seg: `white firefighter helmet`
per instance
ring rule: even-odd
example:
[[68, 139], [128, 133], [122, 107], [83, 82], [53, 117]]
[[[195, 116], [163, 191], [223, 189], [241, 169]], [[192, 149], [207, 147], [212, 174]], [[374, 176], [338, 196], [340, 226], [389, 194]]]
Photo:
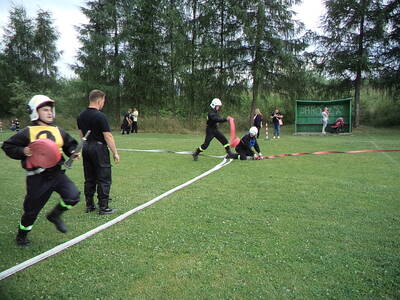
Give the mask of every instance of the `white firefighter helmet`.
[[214, 110], [216, 106], [222, 106], [222, 103], [220, 99], [216, 98], [214, 98], [211, 103], [210, 105]]
[[35, 121], [39, 119], [39, 115], [37, 111], [37, 109], [45, 105], [45, 104], [49, 104], [52, 108], [53, 112], [53, 118], [55, 118], [55, 112], [54, 101], [52, 100], [48, 97], [44, 95], [34, 95], [30, 100], [28, 104], [28, 108], [27, 109], [30, 116], [30, 121]]
[[258, 132], [258, 131], [257, 127], [253, 126], [249, 129], [249, 132], [251, 136], [256, 136]]

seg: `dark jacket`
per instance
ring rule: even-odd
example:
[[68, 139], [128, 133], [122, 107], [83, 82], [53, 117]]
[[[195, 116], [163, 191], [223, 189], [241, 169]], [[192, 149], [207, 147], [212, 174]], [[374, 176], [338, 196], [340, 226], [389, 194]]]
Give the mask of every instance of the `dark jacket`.
[[216, 110], [211, 108], [208, 113], [207, 120], [207, 126], [208, 128], [217, 129], [218, 127], [218, 123], [222, 123], [227, 121], [227, 119], [226, 118], [222, 118], [219, 116], [219, 112]]
[[257, 114], [254, 119], [253, 124], [255, 127], [260, 128], [263, 120], [263, 115], [259, 114]]
[[260, 149], [255, 136], [253, 137], [250, 136], [250, 133], [249, 133], [242, 137], [243, 138], [239, 141], [241, 142], [236, 146], [236, 151], [239, 152], [246, 152], [252, 154], [250, 155], [254, 155], [254, 151], [252, 149], [253, 146], [257, 153], [260, 153]]

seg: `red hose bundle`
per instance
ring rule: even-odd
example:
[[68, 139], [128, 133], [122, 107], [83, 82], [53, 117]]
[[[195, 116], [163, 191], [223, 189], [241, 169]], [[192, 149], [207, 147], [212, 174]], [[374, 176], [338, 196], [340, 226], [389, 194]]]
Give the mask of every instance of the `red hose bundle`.
[[39, 167], [46, 168], [50, 168], [54, 166], [58, 163], [61, 158], [61, 153], [56, 143], [49, 139], [45, 138], [46, 139], [39, 139], [29, 144], [32, 152], [32, 155], [27, 158], [26, 163], [27, 168]]
[[231, 147], [235, 147], [240, 143], [240, 139], [237, 137], [236, 136], [234, 118], [231, 117], [229, 120], [230, 128], [230, 145]]

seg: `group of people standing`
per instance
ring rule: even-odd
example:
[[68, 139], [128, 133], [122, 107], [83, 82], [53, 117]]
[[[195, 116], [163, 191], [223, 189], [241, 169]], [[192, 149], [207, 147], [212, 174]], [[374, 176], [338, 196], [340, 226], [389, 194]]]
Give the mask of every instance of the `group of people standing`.
[[[219, 113], [223, 104], [220, 99], [214, 98], [210, 104], [210, 108], [207, 116], [206, 129], [206, 134], [204, 142], [192, 153], [193, 160], [197, 161], [200, 153], [206, 150], [214, 137], [223, 145], [227, 154], [227, 158], [239, 159], [241, 160], [262, 158], [261, 151], [257, 141], [263, 124], [264, 118], [259, 109], [255, 109], [255, 114], [253, 118], [253, 126], [249, 129], [248, 133], [243, 136], [235, 147], [236, 153], [232, 153], [228, 140], [218, 129], [218, 124], [229, 121], [232, 117], [228, 115], [226, 118], [220, 117]], [[271, 119], [274, 126], [274, 138], [280, 138], [280, 127], [283, 123], [282, 122], [283, 116], [277, 108], [271, 115]]]
[[[19, 224], [15, 242], [20, 246], [28, 246], [30, 242], [27, 237], [40, 212], [48, 201], [53, 192], [57, 192], [61, 198], [60, 202], [46, 215], [47, 219], [54, 224], [58, 231], [65, 233], [69, 230], [61, 218], [62, 214], [76, 205], [80, 200], [80, 192], [76, 186], [68, 177], [62, 167], [65, 161], [61, 151], [70, 158], [77, 159], [81, 156], [79, 152], [75, 152], [78, 142], [63, 129], [53, 125], [55, 118], [55, 101], [44, 95], [36, 95], [28, 102], [28, 112], [32, 124], [21, 130], [7, 140], [3, 142], [2, 148], [8, 157], [22, 161], [21, 165], [26, 171], [26, 193], [23, 205], [23, 214]], [[86, 203], [86, 213], [92, 212], [97, 209], [93, 199], [97, 192], [97, 202], [100, 215], [112, 214], [115, 210], [109, 207], [111, 182], [111, 166], [109, 149], [113, 154], [114, 161], [118, 163], [120, 159], [107, 118], [101, 111], [105, 103], [105, 93], [99, 90], [92, 90], [89, 95], [89, 106], [77, 116], [77, 125], [81, 138], [87, 136], [82, 150], [84, 179], [84, 192]], [[38, 163], [33, 159], [39, 150], [38, 144], [49, 146], [41, 151], [58, 155], [51, 155], [56, 158], [53, 163], [42, 161]]]
[[138, 119], [139, 113], [137, 109], [135, 107], [132, 111], [132, 109], [128, 109], [127, 113], [124, 116], [121, 126], [121, 133], [124, 134], [134, 133], [138, 133]]

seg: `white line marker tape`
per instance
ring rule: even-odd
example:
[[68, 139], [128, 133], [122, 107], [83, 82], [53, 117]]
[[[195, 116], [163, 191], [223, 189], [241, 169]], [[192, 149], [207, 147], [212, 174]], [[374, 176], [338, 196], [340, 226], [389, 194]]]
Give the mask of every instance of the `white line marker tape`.
[[[387, 153], [386, 152], [382, 152], [385, 157], [387, 158], [399, 168], [400, 168], [400, 163], [397, 161]], [[374, 140], [369, 141], [373, 144], [376, 149], [379, 149], [378, 145], [376, 144]], [[371, 138], [372, 140], [372, 137]]]
[[[143, 149], [131, 149], [121, 148], [117, 148], [118, 151], [137, 152], [143, 152], [162, 153], [171, 153], [185, 155], [190, 155], [193, 153], [189, 151], [182, 151], [176, 152], [168, 150], [160, 149], [149, 150]], [[201, 153], [200, 155], [202, 156], [206, 156], [216, 158], [221, 158], [221, 159], [225, 157], [225, 155], [221, 156], [211, 155]]]
[[153, 204], [177, 191], [203, 178], [227, 165], [233, 161], [225, 159], [223, 161], [215, 166], [209, 170], [194, 178], [170, 190], [147, 202], [127, 212], [104, 224], [75, 238], [57, 246], [41, 254], [15, 266], [4, 271], [0, 273], [0, 281], [18, 272], [62, 251], [86, 239], [99, 232], [104, 230], [113, 225], [123, 220], [133, 214]]

